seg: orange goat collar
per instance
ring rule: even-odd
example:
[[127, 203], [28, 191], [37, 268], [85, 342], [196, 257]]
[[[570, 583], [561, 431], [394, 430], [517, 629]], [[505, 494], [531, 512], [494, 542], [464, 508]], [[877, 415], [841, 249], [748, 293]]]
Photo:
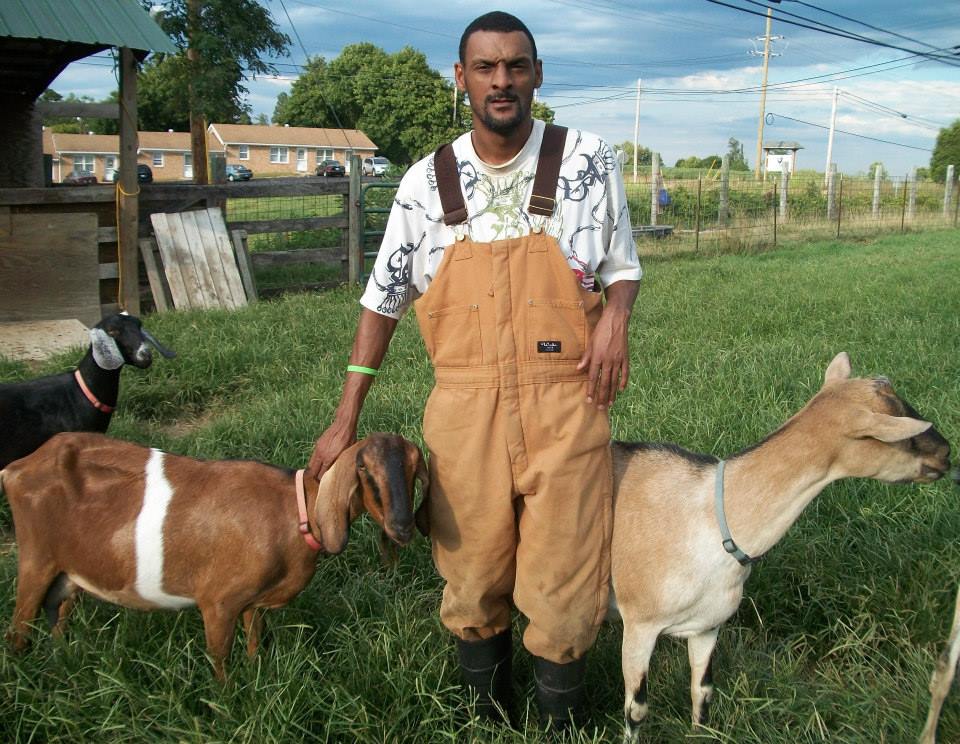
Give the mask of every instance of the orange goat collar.
[[84, 395], [94, 408], [104, 413], [111, 413], [115, 408], [102, 403], [89, 388], [83, 379], [78, 368], [74, 374], [77, 383]]
[[306, 497], [304, 481], [304, 470], [301, 469], [296, 472], [296, 494], [298, 514], [298, 528], [308, 546], [313, 550], [318, 552], [323, 550], [322, 544], [314, 537], [310, 527], [306, 503]]

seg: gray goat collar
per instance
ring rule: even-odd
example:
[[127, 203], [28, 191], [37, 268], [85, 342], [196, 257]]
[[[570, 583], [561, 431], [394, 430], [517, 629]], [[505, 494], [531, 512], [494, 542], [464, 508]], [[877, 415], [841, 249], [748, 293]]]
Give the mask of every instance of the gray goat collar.
[[753, 558], [739, 548], [733, 539], [725, 518], [724, 505], [724, 478], [725, 460], [720, 460], [717, 465], [716, 474], [715, 497], [715, 513], [719, 526], [724, 550], [730, 554], [743, 566], [749, 566], [759, 559]]

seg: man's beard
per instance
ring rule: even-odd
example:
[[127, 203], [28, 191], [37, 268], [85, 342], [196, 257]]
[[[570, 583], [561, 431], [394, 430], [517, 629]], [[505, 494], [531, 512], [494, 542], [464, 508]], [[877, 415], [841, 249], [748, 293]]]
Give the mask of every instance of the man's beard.
[[[530, 108], [524, 105], [523, 101], [514, 92], [506, 94], [492, 94], [485, 99], [483, 108], [480, 118], [486, 127], [497, 134], [506, 135], [513, 133], [526, 118]], [[493, 101], [507, 100], [518, 103], [516, 113], [508, 118], [496, 118], [488, 107]]]

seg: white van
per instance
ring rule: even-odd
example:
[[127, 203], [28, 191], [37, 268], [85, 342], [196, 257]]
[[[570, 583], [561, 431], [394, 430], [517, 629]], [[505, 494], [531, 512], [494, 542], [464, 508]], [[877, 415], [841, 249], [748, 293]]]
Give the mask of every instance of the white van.
[[373, 157], [367, 157], [363, 159], [362, 166], [362, 176], [376, 176], [380, 177], [384, 176], [391, 163], [386, 157], [378, 156]]

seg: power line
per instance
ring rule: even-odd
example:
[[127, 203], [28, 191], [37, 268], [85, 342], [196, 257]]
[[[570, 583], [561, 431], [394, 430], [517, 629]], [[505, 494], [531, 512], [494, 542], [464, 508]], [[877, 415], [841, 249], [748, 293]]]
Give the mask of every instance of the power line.
[[[927, 152], [933, 152], [933, 149], [919, 147], [868, 136], [839, 129], [833, 130], [838, 133], [891, 145]], [[821, 125], [780, 114], [769, 113], [767, 116], [767, 124], [773, 124], [777, 117], [810, 126], [823, 129], [830, 129]]]
[[[781, 10], [776, 19], [780, 22], [847, 39], [898, 50], [925, 57], [933, 61], [938, 61], [953, 67], [960, 67], [960, 59], [953, 59], [884, 42], [861, 35], [848, 32], [819, 22], [804, 18], [811, 23], [819, 24], [815, 26], [790, 20], [781, 16], [788, 15], [796, 17], [801, 17]], [[767, 14], [718, 0], [707, 0], [707, 2], [765, 18]], [[746, 0], [755, 4], [753, 0]]]

